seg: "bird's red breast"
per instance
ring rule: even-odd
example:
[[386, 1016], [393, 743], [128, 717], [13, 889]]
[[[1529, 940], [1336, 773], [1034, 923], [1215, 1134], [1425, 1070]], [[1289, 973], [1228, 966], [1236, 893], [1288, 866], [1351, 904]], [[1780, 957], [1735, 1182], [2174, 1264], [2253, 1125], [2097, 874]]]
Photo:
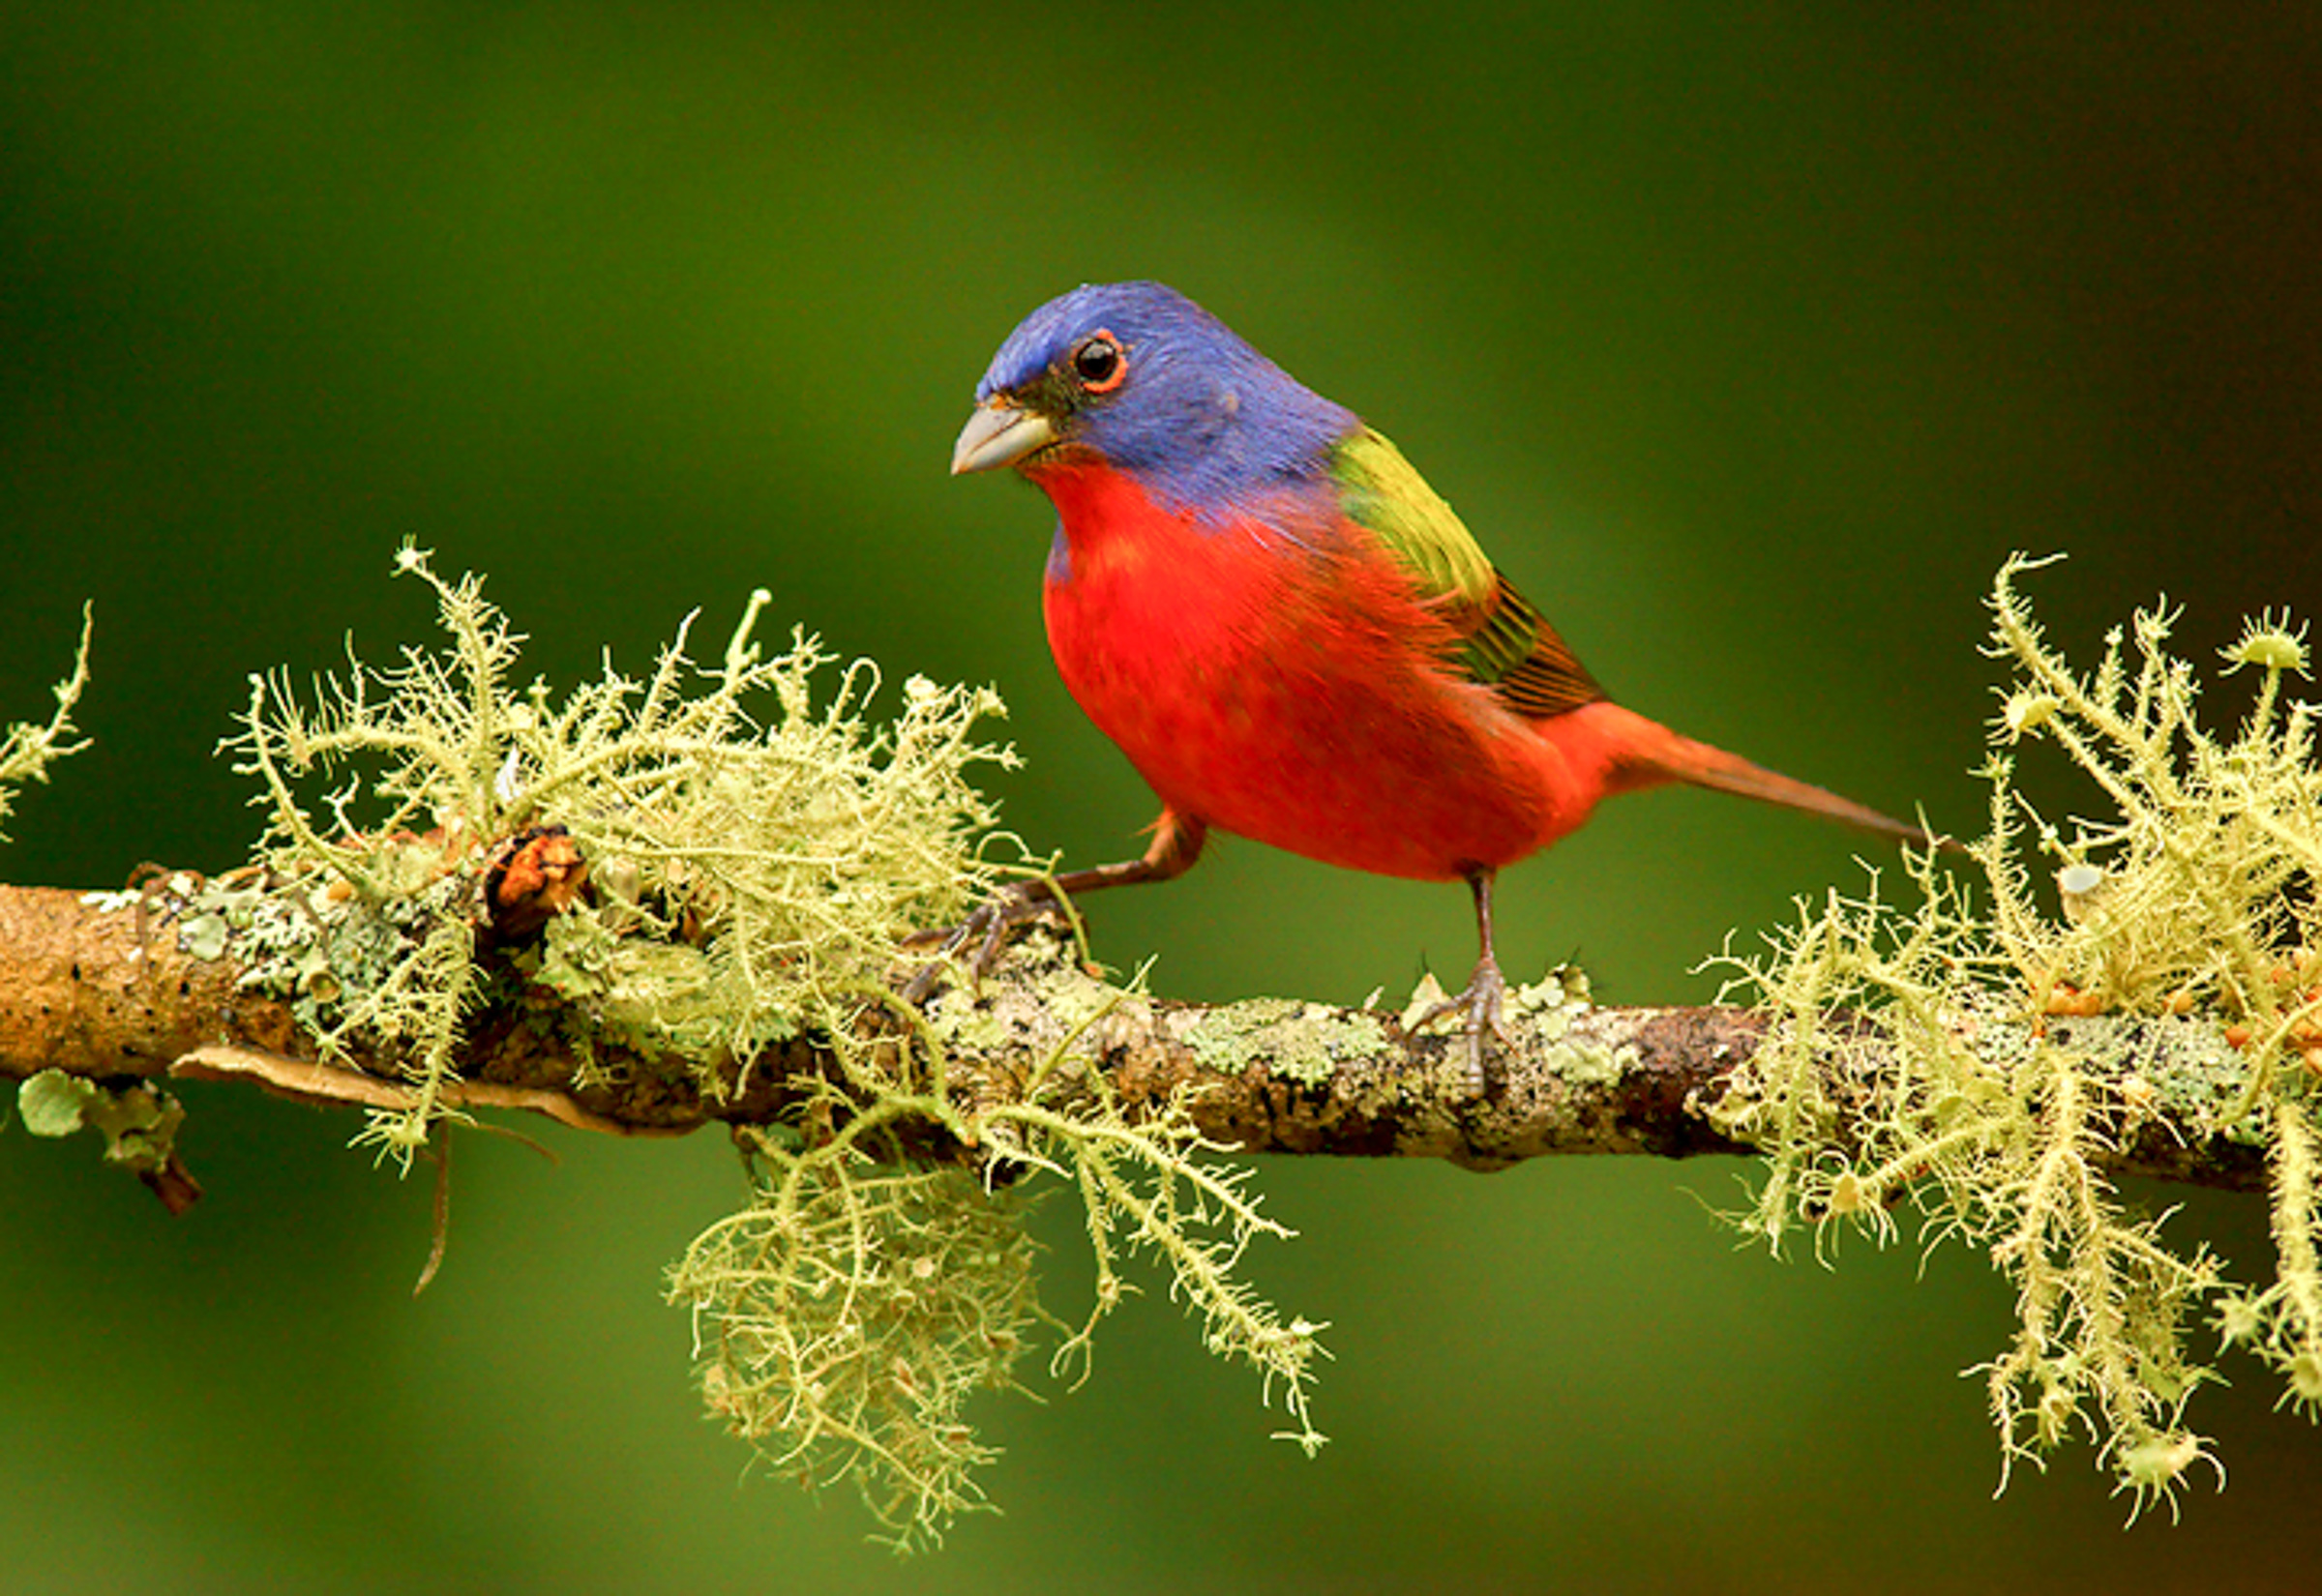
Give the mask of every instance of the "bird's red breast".
[[1135, 479], [1090, 458], [1063, 457], [1030, 472], [1059, 510], [1063, 547], [1052, 563], [1044, 600], [1049, 637], [1065, 685], [1171, 808], [1220, 829], [1335, 865], [1404, 877], [1445, 879], [1520, 860], [1578, 827], [1604, 792], [1652, 778], [1626, 757], [1662, 727], [1605, 702], [1538, 722], [1513, 713], [1499, 696], [1449, 668], [1459, 639], [1415, 592], [1409, 571], [1347, 525], [1205, 520], [1166, 510]]

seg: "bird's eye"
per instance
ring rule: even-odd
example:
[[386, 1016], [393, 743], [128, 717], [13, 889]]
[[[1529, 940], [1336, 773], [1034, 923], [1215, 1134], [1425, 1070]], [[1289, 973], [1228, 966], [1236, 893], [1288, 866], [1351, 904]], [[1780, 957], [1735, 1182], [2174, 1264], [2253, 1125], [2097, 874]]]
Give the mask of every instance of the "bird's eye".
[[1119, 342], [1108, 331], [1099, 330], [1081, 341], [1072, 351], [1071, 362], [1074, 374], [1085, 391], [1091, 394], [1103, 394], [1116, 389], [1125, 377], [1127, 369], [1126, 355]]

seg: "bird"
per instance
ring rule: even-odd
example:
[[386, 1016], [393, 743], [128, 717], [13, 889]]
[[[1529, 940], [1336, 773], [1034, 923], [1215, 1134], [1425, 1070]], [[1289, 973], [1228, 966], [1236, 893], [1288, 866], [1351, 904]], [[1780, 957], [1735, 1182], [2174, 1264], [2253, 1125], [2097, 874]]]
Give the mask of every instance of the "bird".
[[[1194, 866], [1210, 831], [1236, 835], [1329, 865], [1396, 877], [1466, 882], [1473, 899], [1480, 956], [1466, 989], [1418, 1019], [1414, 1033], [1451, 1014], [1463, 1017], [1469, 1080], [1483, 1089], [1488, 1038], [1507, 1036], [1493, 915], [1497, 872], [1572, 834], [1606, 796], [1677, 782], [1742, 794], [1924, 845], [1924, 830], [1682, 734], [1614, 702], [1536, 607], [1500, 573], [1459, 517], [1387, 438], [1352, 411], [1306, 388], [1191, 299], [1157, 281], [1086, 284], [1039, 306], [1005, 339], [985, 371], [950, 461], [954, 476], [1008, 467], [1045, 491], [1058, 517], [1043, 580], [1046, 632], [1065, 688], [1161, 799], [1143, 855], [1053, 877], [1064, 896], [1174, 878]], [[1051, 906], [1049, 881], [1025, 881], [955, 930], [946, 951], [981, 934], [986, 964], [1008, 925]]]

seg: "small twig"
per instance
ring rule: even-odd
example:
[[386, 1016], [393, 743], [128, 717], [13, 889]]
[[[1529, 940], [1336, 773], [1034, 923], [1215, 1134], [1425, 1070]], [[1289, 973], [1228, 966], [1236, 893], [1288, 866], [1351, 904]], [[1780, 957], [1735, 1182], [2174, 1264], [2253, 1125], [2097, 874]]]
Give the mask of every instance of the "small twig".
[[415, 1298], [423, 1293], [438, 1273], [448, 1248], [452, 1166], [452, 1125], [447, 1121], [438, 1127], [432, 1140], [432, 1156], [436, 1166], [432, 1207], [432, 1228], [430, 1252], [413, 1288]]

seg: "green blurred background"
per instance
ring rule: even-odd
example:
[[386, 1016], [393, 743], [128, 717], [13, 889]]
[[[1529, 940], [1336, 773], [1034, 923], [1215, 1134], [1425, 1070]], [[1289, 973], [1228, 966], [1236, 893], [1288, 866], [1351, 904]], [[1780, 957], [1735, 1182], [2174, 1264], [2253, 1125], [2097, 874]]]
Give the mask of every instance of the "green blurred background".
[[[15, 881], [114, 886], [141, 860], [223, 868], [255, 823], [214, 749], [253, 667], [332, 665], [349, 628], [373, 658], [429, 633], [424, 593], [386, 575], [402, 538], [490, 576], [553, 680], [643, 661], [694, 605], [718, 636], [754, 585], [847, 654], [1002, 690], [1027, 770], [999, 783], [1013, 826], [1074, 863], [1120, 856], [1152, 804], [1054, 681], [1036, 613], [1048, 507], [1016, 483], [946, 480], [946, 454], [988, 354], [1026, 310], [1082, 280], [1162, 277], [1396, 437], [1627, 703], [1882, 806], [1970, 828], [1989, 685], [1979, 599], [2008, 549], [2070, 550], [2034, 589], [2058, 639], [2078, 652], [2160, 589], [2189, 605], [2181, 638], [2205, 657], [2260, 606], [2316, 608], [2322, 357], [2322, 39], [2311, 8], [1713, 6], [1171, 8], [1165, 24], [1085, 8], [582, 4], [48, 4], [0, 11], [0, 719], [44, 714], [87, 597], [98, 608], [92, 750], [26, 797], [1, 868]], [[2082, 1449], [1991, 1501], [1997, 1460], [1969, 1367], [2006, 1337], [2009, 1300], [1972, 1257], [1848, 1249], [1837, 1272], [1739, 1253], [1703, 1211], [1735, 1198], [1739, 1166], [1564, 1161], [1480, 1179], [1445, 1167], [1266, 1165], [1275, 1211], [1305, 1233], [1252, 1259], [1278, 1301], [1333, 1324], [1319, 1463], [1265, 1438], [1274, 1420], [1161, 1297], [1118, 1315], [1083, 1392], [985, 1405], [1005, 1516], [965, 1521], [941, 1555], [894, 1566], [845, 1492], [818, 1503], [743, 1470], [744, 1453], [695, 1416], [684, 1319], [658, 1303], [659, 1271], [737, 1190], [720, 1144], [615, 1146], [557, 1133], [560, 1168], [491, 1138], [463, 1141], [446, 1273], [414, 1304], [429, 1196], [345, 1150], [346, 1119], [197, 1088], [187, 1151], [210, 1197], [177, 1223], [82, 1145], [0, 1134], [0, 1584], [13, 1591], [1236, 1590], [2312, 1590], [2322, 1443], [2247, 1362], [2195, 1404], [2233, 1479], [2128, 1530]], [[1704, 999], [1703, 955], [1858, 871], [1854, 837], [1725, 799], [1663, 793], [1626, 802], [1503, 886], [1503, 947], [1516, 969], [1577, 955], [1617, 1001]], [[1473, 957], [1464, 893], [1359, 878], [1228, 842], [1185, 883], [1100, 904], [1100, 951], [1174, 994], [1360, 996]], [[2177, 1227], [2261, 1269], [2268, 1250], [2255, 1202], [2196, 1197]], [[1048, 1217], [1060, 1308], [1086, 1282], [1060, 1209]]]

